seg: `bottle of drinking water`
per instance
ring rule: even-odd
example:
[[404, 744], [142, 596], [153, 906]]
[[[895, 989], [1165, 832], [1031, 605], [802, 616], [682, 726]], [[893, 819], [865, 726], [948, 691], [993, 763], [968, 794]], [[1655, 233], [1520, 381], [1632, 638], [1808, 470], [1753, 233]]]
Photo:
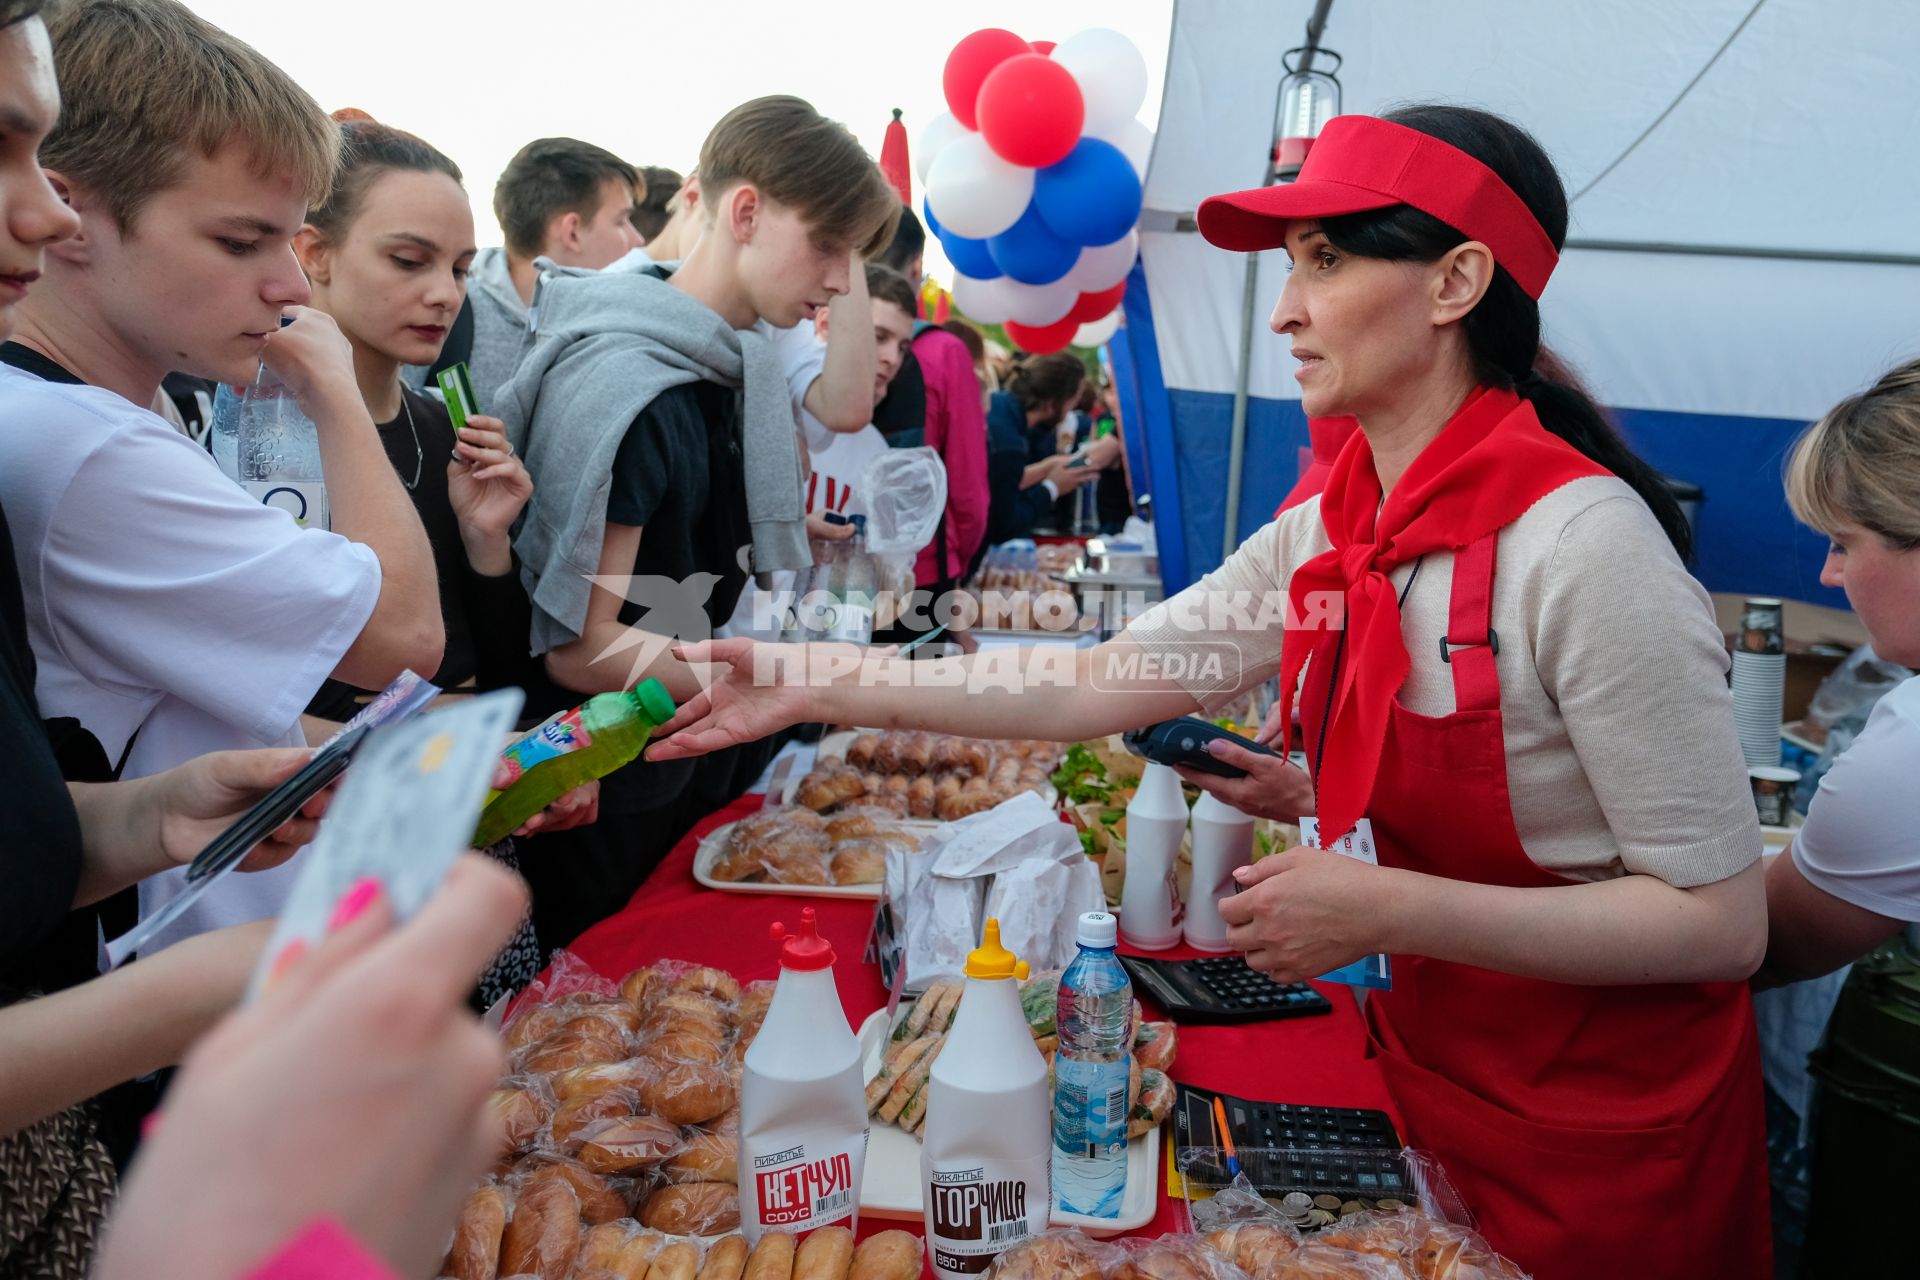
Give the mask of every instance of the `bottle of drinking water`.
[[843, 542], [829, 588], [836, 603], [834, 623], [826, 638], [831, 641], [867, 645], [872, 638], [878, 577], [871, 553], [866, 549], [865, 536], [866, 516], [857, 514], [849, 517], [854, 529], [852, 537]]
[[1131, 983], [1115, 952], [1118, 920], [1108, 912], [1089, 912], [1080, 916], [1078, 926], [1079, 953], [1060, 979], [1056, 1018], [1059, 1046], [1055, 1061], [1052, 1176], [1055, 1202], [1058, 1210], [1096, 1217], [1117, 1218], [1124, 1198], [1126, 1179], [1129, 1081], [1134, 1034]]
[[287, 510], [303, 527], [329, 528], [329, 512], [316, 425], [300, 407], [293, 393], [264, 364], [254, 383], [239, 397], [223, 384], [216, 394], [212, 435], [215, 461], [250, 493], [265, 504]]

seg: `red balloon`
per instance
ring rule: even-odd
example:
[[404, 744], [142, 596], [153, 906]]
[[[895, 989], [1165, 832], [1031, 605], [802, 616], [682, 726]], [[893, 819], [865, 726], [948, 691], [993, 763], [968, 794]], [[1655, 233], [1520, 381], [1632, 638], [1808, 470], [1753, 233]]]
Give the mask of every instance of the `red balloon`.
[[1042, 169], [1065, 159], [1079, 141], [1085, 117], [1084, 96], [1070, 71], [1044, 55], [1027, 52], [996, 65], [981, 86], [977, 102], [978, 129], [995, 153], [1011, 164]]
[[1107, 289], [1091, 293], [1082, 293], [1067, 317], [1084, 324], [1103, 318], [1122, 302], [1126, 289], [1126, 281]]
[[1030, 326], [1011, 321], [1006, 322], [1003, 327], [1008, 336], [1023, 349], [1033, 354], [1049, 354], [1066, 349], [1081, 323], [1070, 313], [1066, 318], [1048, 326]]
[[1017, 35], [1004, 29], [990, 28], [977, 31], [959, 41], [949, 55], [943, 71], [943, 90], [949, 109], [957, 120], [967, 129], [977, 129], [976, 103], [984, 81], [995, 68], [1009, 58], [1030, 53], [1032, 48]]
[[1049, 55], [1057, 47], [1054, 41], [1041, 40], [1031, 42], [1031, 47], [1034, 52], [1043, 56]]

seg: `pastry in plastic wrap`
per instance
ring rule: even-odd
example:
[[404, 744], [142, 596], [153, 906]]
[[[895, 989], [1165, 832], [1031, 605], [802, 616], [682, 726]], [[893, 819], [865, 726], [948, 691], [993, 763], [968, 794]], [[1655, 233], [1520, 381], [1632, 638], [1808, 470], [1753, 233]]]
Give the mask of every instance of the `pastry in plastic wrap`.
[[641, 1108], [637, 1089], [622, 1086], [595, 1093], [581, 1095], [559, 1105], [554, 1112], [550, 1126], [551, 1140], [560, 1150], [570, 1152], [577, 1149], [580, 1135], [598, 1121], [635, 1114]]
[[827, 822], [826, 831], [829, 840], [836, 843], [856, 837], [873, 835], [891, 826], [891, 816], [883, 811], [873, 807], [863, 806], [846, 810]]
[[657, 988], [664, 988], [667, 979], [656, 966], [644, 966], [633, 971], [623, 980], [619, 988], [622, 998], [637, 1010], [644, 1010], [651, 995]]
[[575, 1266], [575, 1277], [604, 1275], [615, 1280], [646, 1280], [654, 1257], [664, 1243], [658, 1234], [641, 1229], [633, 1220], [624, 1218], [595, 1226], [584, 1235]]
[[794, 1280], [845, 1280], [855, 1249], [853, 1231], [845, 1226], [833, 1225], [813, 1230], [800, 1244], [796, 1252], [793, 1273]]
[[699, 1125], [712, 1121], [733, 1108], [737, 1100], [737, 1088], [727, 1072], [721, 1067], [697, 1063], [680, 1063], [659, 1072], [639, 1086], [643, 1106], [654, 1115], [677, 1125]]
[[507, 1023], [503, 1031], [503, 1040], [509, 1049], [516, 1050], [538, 1042], [559, 1028], [568, 1016], [559, 1004], [540, 1004], [526, 1008]]
[[875, 840], [867, 839], [848, 840], [836, 847], [829, 864], [832, 881], [837, 885], [876, 884], [884, 881], [885, 873], [886, 846]]
[[729, 1235], [715, 1242], [708, 1250], [697, 1280], [742, 1280], [750, 1249], [742, 1235]]
[[735, 1182], [737, 1178], [739, 1144], [737, 1134], [698, 1132], [688, 1139], [685, 1146], [662, 1167], [662, 1173], [671, 1182]]
[[676, 993], [658, 997], [649, 1009], [644, 1021], [643, 1038], [686, 1034], [718, 1040], [724, 1039], [731, 1026], [731, 1015], [725, 1008], [698, 996]]
[[568, 1280], [580, 1241], [580, 1205], [573, 1188], [563, 1180], [553, 1180], [527, 1189], [517, 1199], [502, 1242], [500, 1276], [534, 1276], [542, 1280]]
[[727, 1006], [736, 1006], [741, 994], [741, 986], [737, 979], [726, 971], [708, 966], [697, 966], [673, 979], [668, 986], [672, 991], [706, 998]]
[[638, 1218], [647, 1227], [674, 1235], [718, 1235], [738, 1229], [740, 1221], [737, 1189], [734, 1184], [709, 1182], [661, 1187], [648, 1197]]
[[743, 1274], [743, 1280], [791, 1280], [796, 1247], [795, 1238], [788, 1232], [770, 1231], [763, 1234], [753, 1248]]
[[646, 1280], [696, 1280], [701, 1255], [694, 1245], [683, 1241], [667, 1244], [653, 1259]]
[[604, 1175], [631, 1176], [654, 1168], [679, 1151], [685, 1143], [676, 1124], [656, 1114], [619, 1117], [595, 1122], [578, 1135], [581, 1143], [576, 1157], [587, 1170]]
[[1252, 1280], [1404, 1280], [1408, 1273], [1398, 1264], [1381, 1257], [1309, 1241], [1287, 1256], [1252, 1274]]
[[442, 1269], [449, 1280], [496, 1280], [503, 1236], [508, 1220], [508, 1202], [505, 1192], [498, 1185], [485, 1185], [470, 1192], [463, 1204], [456, 1225], [452, 1247]]
[[562, 1030], [527, 1050], [521, 1064], [522, 1070], [530, 1073], [547, 1074], [587, 1066], [619, 1061], [628, 1055], [625, 1037], [602, 1021], [605, 1031], [589, 1032]]
[[639, 1089], [643, 1083], [657, 1073], [657, 1067], [643, 1060], [629, 1059], [625, 1061], [575, 1068], [554, 1074], [549, 1079], [558, 1104], [563, 1106], [578, 1099], [594, 1097], [615, 1089]]
[[934, 812], [936, 792], [936, 783], [932, 777], [923, 775], [913, 780], [908, 792], [909, 816], [918, 819], [931, 818]]
[[565, 1160], [556, 1160], [538, 1165], [521, 1186], [521, 1195], [544, 1182], [563, 1181], [572, 1188], [578, 1200], [582, 1220], [589, 1224], [598, 1224], [626, 1217], [630, 1209], [627, 1199], [605, 1178], [580, 1164]]
[[1108, 1272], [1109, 1280], [1240, 1280], [1240, 1270], [1198, 1238], [1190, 1236], [1168, 1236], [1145, 1242], [1129, 1242], [1129, 1257]]
[[1050, 1230], [1013, 1246], [997, 1258], [987, 1274], [995, 1280], [1103, 1280], [1109, 1268], [1125, 1264], [1125, 1253], [1116, 1246], [1094, 1241], [1073, 1230]]
[[486, 1105], [491, 1122], [497, 1125], [508, 1150], [527, 1150], [554, 1113], [552, 1106], [535, 1088], [519, 1085], [496, 1089]]
[[1299, 1237], [1290, 1229], [1275, 1223], [1256, 1221], [1241, 1224], [1210, 1233], [1205, 1238], [1209, 1244], [1251, 1276], [1263, 1275], [1281, 1260], [1291, 1255], [1300, 1245]]
[[633, 1057], [654, 1062], [663, 1068], [681, 1062], [714, 1064], [720, 1062], [725, 1056], [724, 1036], [711, 1036], [686, 1032], [676, 1032], [646, 1040]]
[[859, 1243], [855, 1250], [846, 1280], [918, 1280], [922, 1273], [924, 1258], [924, 1244], [921, 1237], [905, 1230], [891, 1230], [878, 1233]]

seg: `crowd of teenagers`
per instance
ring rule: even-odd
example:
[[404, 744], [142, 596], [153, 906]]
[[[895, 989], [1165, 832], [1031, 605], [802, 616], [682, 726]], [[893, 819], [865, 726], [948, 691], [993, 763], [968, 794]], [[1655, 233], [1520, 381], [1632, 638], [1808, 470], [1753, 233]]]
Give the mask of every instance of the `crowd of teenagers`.
[[[1302, 849], [1264, 859], [1222, 910], [1255, 967], [1294, 980], [1380, 950], [1396, 955], [1396, 989], [1368, 1002], [1369, 1038], [1416, 1144], [1438, 1150], [1498, 1244], [1545, 1276], [1608, 1274], [1656, 1255], [1678, 1275], [1762, 1275], [1768, 1178], [1750, 986], [1831, 973], [1920, 917], [1919, 683], [1897, 687], [1828, 775], [1792, 850], [1765, 865], [1726, 686], [1727, 658], [1671, 496], [1540, 341], [1539, 295], [1566, 234], [1566, 196], [1547, 156], [1518, 126], [1464, 107], [1416, 107], [1324, 138], [1360, 166], [1416, 134], [1437, 180], [1357, 209], [1302, 183], [1208, 201], [1200, 231], [1225, 249], [1283, 248], [1294, 266], [1272, 325], [1292, 342], [1315, 431], [1350, 418], [1319, 493], [1287, 509], [1202, 582], [1100, 647], [1075, 651], [1076, 679], [980, 695], [964, 658], [938, 660], [958, 678], [917, 681], [888, 650], [807, 649], [806, 679], [768, 680], [741, 601], [750, 581], [810, 568], [821, 544], [850, 535], [867, 464], [897, 445], [936, 453], [948, 496], [890, 640], [914, 637], [991, 546], [1060, 520], [1080, 486], [1098, 485], [1102, 522], [1127, 515], [1123, 451], [1082, 362], [1070, 353], [1004, 363], [970, 324], [920, 320], [922, 228], [852, 134], [795, 97], [758, 97], [724, 116], [685, 175], [566, 137], [525, 145], [493, 191], [504, 246], [480, 249], [460, 166], [420, 136], [349, 110], [331, 117], [273, 63], [172, 0], [0, 0], [0, 736], [11, 800], [0, 863], [0, 1277], [432, 1276], [459, 1199], [497, 1154], [481, 1108], [503, 1056], [472, 1011], [528, 984], [552, 952], [624, 905], [671, 846], [759, 777], [790, 725], [831, 721], [1001, 736], [1014, 707], [1028, 732], [1077, 741], [1218, 705], [1277, 673], [1299, 700], [1313, 770], [1221, 747], [1246, 778], [1191, 777], [1249, 813], [1373, 825], [1381, 867]], [[501, 846], [465, 857], [424, 911], [400, 924], [371, 881], [346, 896], [323, 945], [283, 958], [259, 1001], [237, 1008], [327, 800], [316, 800], [130, 963], [101, 974], [102, 945], [182, 892], [185, 863], [405, 669], [452, 691], [523, 689], [527, 723], [651, 676], [682, 706], [647, 758], [563, 798]], [[1920, 362], [1837, 406], [1795, 446], [1786, 479], [1793, 511], [1834, 543], [1821, 581], [1845, 589], [1883, 659], [1920, 666]], [[234, 484], [198, 437], [217, 388], [250, 386], [264, 365], [317, 427], [331, 527], [304, 527]], [[1314, 590], [1346, 593], [1345, 628], [1317, 633], [1207, 613], [1219, 600], [1301, 599]], [[1180, 680], [1129, 660], [1228, 643], [1240, 657], [1229, 675]], [[457, 431], [432, 375], [463, 362], [482, 410]], [[670, 582], [691, 597], [597, 588], [605, 581]]]

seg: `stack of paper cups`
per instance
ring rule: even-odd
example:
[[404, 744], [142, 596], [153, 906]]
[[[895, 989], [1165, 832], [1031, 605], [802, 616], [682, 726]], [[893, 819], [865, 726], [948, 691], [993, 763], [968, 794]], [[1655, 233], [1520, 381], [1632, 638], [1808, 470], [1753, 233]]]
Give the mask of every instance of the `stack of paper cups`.
[[1783, 710], [1785, 660], [1781, 602], [1776, 599], [1750, 598], [1745, 602], [1740, 628], [1735, 638], [1731, 685], [1737, 728], [1748, 768], [1776, 767], [1781, 760], [1780, 733]]

